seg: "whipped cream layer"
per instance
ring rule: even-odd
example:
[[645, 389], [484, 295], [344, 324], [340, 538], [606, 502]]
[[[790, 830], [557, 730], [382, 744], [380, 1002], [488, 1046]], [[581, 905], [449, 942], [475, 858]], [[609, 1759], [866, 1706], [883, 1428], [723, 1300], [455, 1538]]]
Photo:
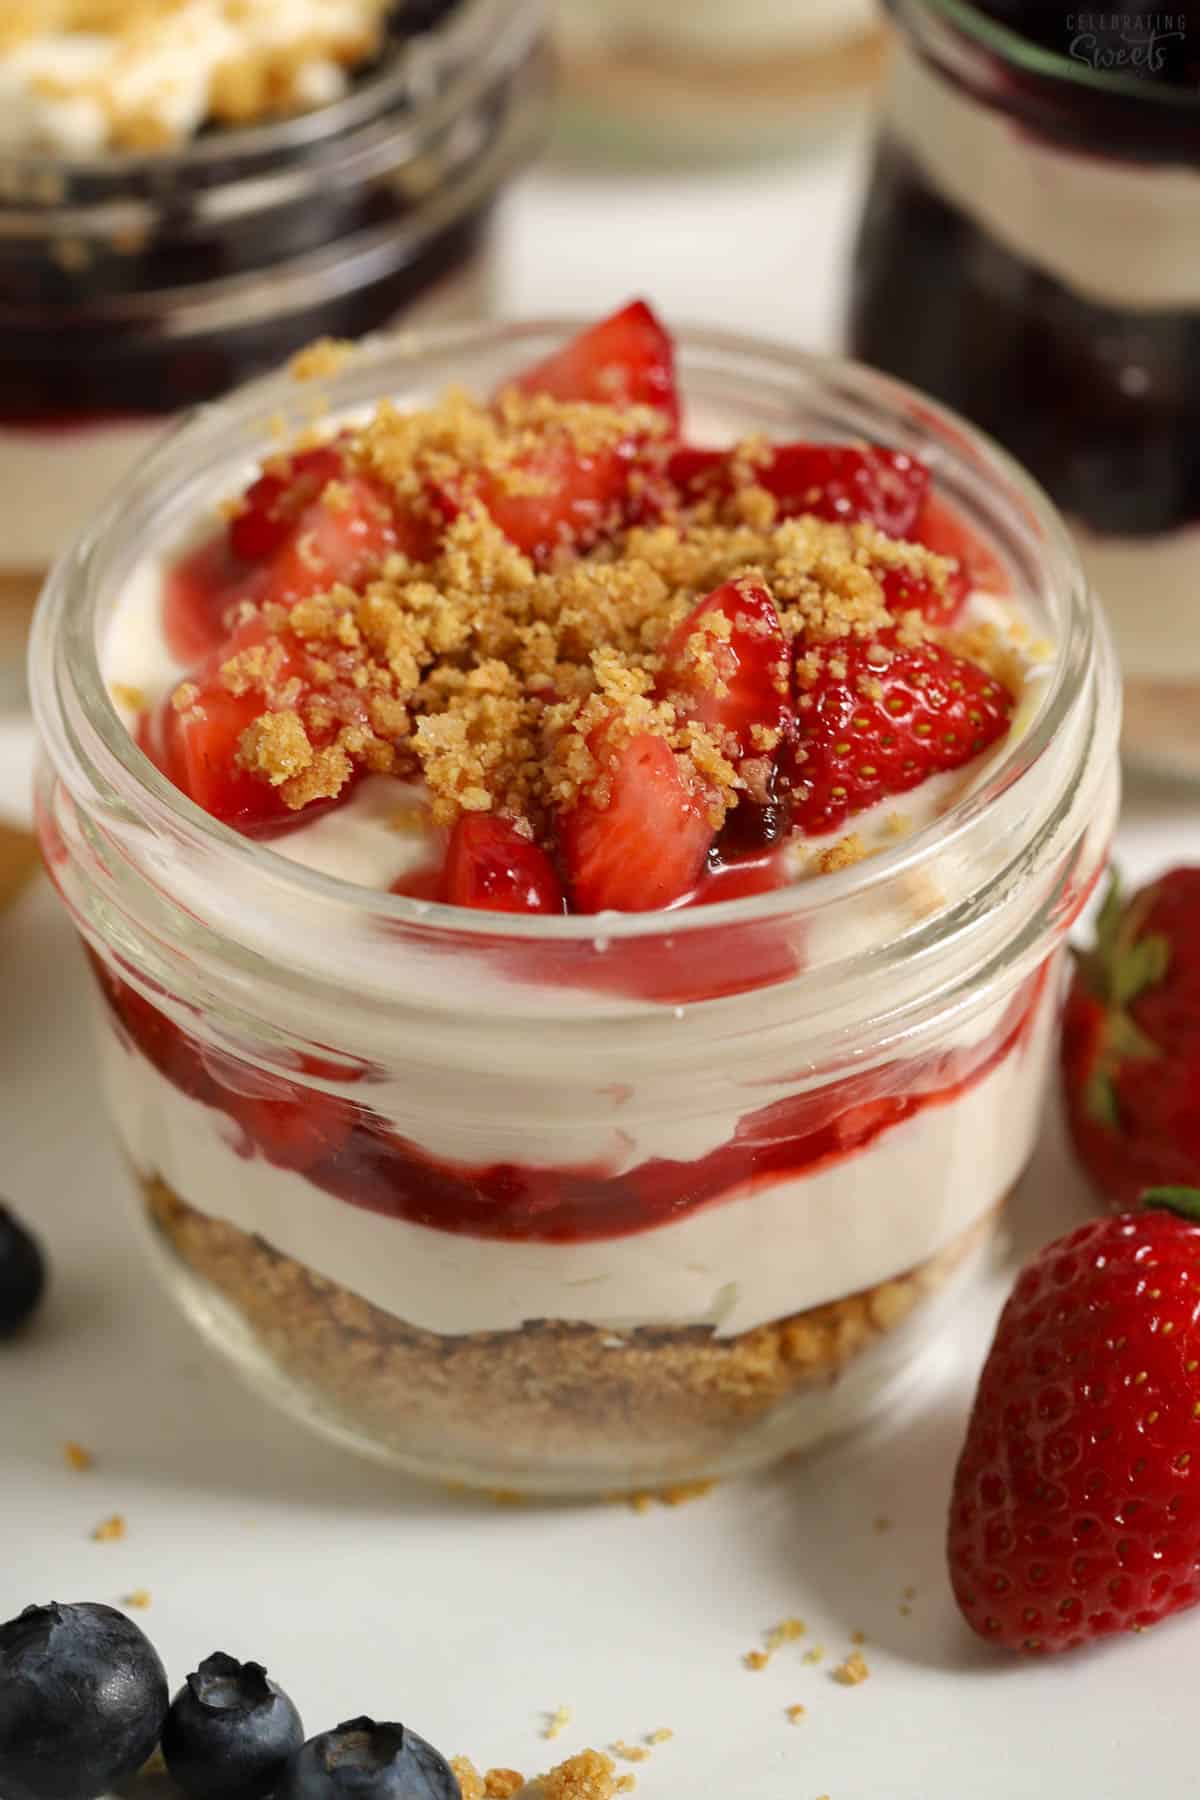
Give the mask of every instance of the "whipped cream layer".
[[1119, 144], [1111, 145], [1112, 155], [1072, 152], [1023, 129], [998, 106], [985, 105], [935, 72], [910, 48], [901, 48], [895, 61], [889, 128], [939, 194], [1005, 248], [1090, 301], [1138, 312], [1200, 306], [1200, 173], [1190, 166], [1119, 161]]
[[347, 90], [352, 68], [376, 50], [388, 0], [123, 0], [101, 11], [69, 1], [49, 24], [38, 25], [44, 15], [18, 2], [13, 17], [0, 17], [0, 149], [86, 159], [111, 149], [162, 150], [189, 140], [214, 118], [244, 124], [267, 114], [310, 109], [334, 101]]
[[109, 498], [114, 489], [156, 443], [169, 422], [150, 418], [88, 423], [18, 427], [0, 423], [0, 541], [0, 572], [41, 573], [68, 547]]
[[1126, 675], [1132, 679], [1182, 685], [1200, 684], [1200, 524], [1152, 537], [1125, 538], [1094, 533], [1077, 521], [1071, 523], [1086, 573], [1107, 613]]
[[140, 1175], [161, 1177], [188, 1205], [233, 1225], [410, 1325], [444, 1335], [514, 1330], [531, 1320], [564, 1320], [619, 1330], [642, 1326], [708, 1326], [724, 1338], [899, 1277], [953, 1242], [1008, 1191], [1023, 1169], [1036, 1134], [1056, 1007], [1053, 982], [1044, 990], [1032, 1028], [986, 1075], [964, 1091], [927, 1107], [844, 1160], [716, 1202], [684, 1219], [629, 1236], [575, 1244], [543, 1244], [477, 1239], [371, 1213], [328, 1196], [301, 1176], [239, 1153], [240, 1134], [226, 1117], [181, 1094], [105, 1023], [101, 1062], [111, 1108], [123, 1146]]

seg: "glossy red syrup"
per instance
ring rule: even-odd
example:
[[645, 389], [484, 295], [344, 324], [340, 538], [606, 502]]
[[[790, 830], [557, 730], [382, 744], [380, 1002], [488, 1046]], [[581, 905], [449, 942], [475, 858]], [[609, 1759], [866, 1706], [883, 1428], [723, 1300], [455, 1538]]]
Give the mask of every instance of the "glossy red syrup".
[[[746, 1113], [728, 1143], [694, 1163], [652, 1158], [626, 1173], [613, 1174], [600, 1165], [546, 1169], [507, 1164], [468, 1166], [431, 1158], [363, 1105], [257, 1071], [206, 1051], [110, 970], [94, 963], [106, 998], [127, 1040], [184, 1094], [222, 1112], [242, 1128], [244, 1154], [305, 1175], [317, 1188], [352, 1205], [447, 1232], [499, 1240], [556, 1243], [604, 1240], [654, 1229], [714, 1204], [748, 1194], [760, 1185], [798, 1178], [847, 1159], [920, 1113], [952, 1104], [1010, 1055], [1021, 1053], [1047, 980], [1045, 967], [1016, 994], [996, 1030], [979, 1045], [901, 1062]], [[323, 1074], [325, 1067], [314, 1064], [303, 1073]], [[620, 1129], [620, 1107], [613, 1114], [614, 1133]]]

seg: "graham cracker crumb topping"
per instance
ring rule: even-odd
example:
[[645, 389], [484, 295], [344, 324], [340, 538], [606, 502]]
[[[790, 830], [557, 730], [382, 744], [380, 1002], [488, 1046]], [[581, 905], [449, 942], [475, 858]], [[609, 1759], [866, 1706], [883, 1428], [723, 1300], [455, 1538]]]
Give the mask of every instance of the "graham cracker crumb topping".
[[[635, 734], [650, 734], [669, 745], [684, 786], [717, 830], [742, 796], [759, 802], [778, 734], [760, 728], [751, 755], [693, 715], [694, 701], [655, 694], [667, 638], [705, 596], [728, 581], [766, 585], [795, 654], [801, 688], [837, 664], [836, 647], [893, 628], [902, 644], [931, 634], [919, 612], [890, 613], [879, 574], [899, 568], [943, 584], [952, 564], [922, 547], [898, 542], [867, 524], [839, 525], [808, 516], [777, 522], [772, 498], [753, 486], [685, 502], [648, 525], [596, 518], [597, 543], [580, 553], [565, 541], [538, 565], [520, 552], [488, 515], [497, 498], [536, 508], [559, 456], [585, 460], [624, 455], [635, 444], [651, 472], [665, 422], [653, 409], [564, 402], [511, 390], [487, 406], [456, 390], [425, 410], [403, 413], [390, 401], [339, 439], [350, 482], [326, 489], [326, 504], [395, 509], [400, 542], [360, 587], [335, 586], [292, 607], [263, 607], [264, 638], [226, 663], [220, 678], [232, 694], [260, 693], [268, 707], [240, 739], [239, 762], [272, 784], [292, 811], [339, 795], [358, 769], [422, 780], [430, 793], [433, 824], [449, 828], [464, 813], [497, 813], [539, 842], [551, 842], [551, 822], [585, 797], [601, 811], [609, 804], [616, 761]], [[721, 649], [731, 623], [716, 611], [689, 638], [684, 656], [695, 690], [722, 693]], [[301, 374], [320, 374], [343, 350], [326, 343], [300, 359]], [[826, 855], [840, 868], [866, 853], [852, 837]], [[753, 473], [754, 446], [736, 466]]]
[[833, 1672], [834, 1679], [843, 1685], [850, 1686], [859, 1685], [867, 1680], [870, 1672], [867, 1664], [859, 1649], [854, 1649]]

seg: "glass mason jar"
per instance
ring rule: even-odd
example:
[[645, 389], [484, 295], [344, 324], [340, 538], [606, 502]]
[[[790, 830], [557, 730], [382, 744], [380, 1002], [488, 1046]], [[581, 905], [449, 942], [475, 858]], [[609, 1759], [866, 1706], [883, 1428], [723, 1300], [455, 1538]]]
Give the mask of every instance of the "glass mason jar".
[[601, 0], [557, 0], [558, 31], [563, 53], [565, 124], [573, 141], [624, 160], [704, 162], [783, 152], [824, 141], [878, 82], [884, 65], [885, 38], [879, 0], [745, 0], [735, 8], [723, 0]]
[[0, 647], [23, 649], [29, 613], [45, 570], [179, 410], [215, 398], [321, 336], [358, 336], [395, 319], [474, 317], [487, 310], [486, 225], [495, 196], [541, 138], [548, 84], [540, 0], [462, 0], [439, 28], [396, 43], [343, 99], [305, 115], [237, 130], [213, 130], [172, 153], [116, 154], [77, 164], [5, 153], [0, 159]]
[[1085, 568], [1109, 614], [1126, 678], [1126, 747], [1139, 760], [1200, 779], [1200, 467], [1193, 450], [1200, 416], [1200, 266], [1193, 250], [1200, 233], [1200, 95], [1139, 72], [1113, 73], [1091, 65], [1085, 15], [1055, 14], [1064, 32], [1061, 52], [1027, 41], [961, 0], [892, 0], [901, 37], [856, 256], [849, 320], [851, 353], [928, 390], [998, 437], [1048, 489], [1074, 529]]
[[[236, 485], [280, 414], [301, 425], [305, 398], [278, 380], [204, 411], [135, 474], [86, 538], [55, 567], [40, 608], [32, 653], [33, 700], [44, 749], [37, 800], [44, 853], [98, 975], [102, 1071], [146, 1239], [184, 1310], [255, 1386], [333, 1437], [427, 1477], [548, 1494], [599, 1493], [714, 1477], [763, 1463], [854, 1424], [912, 1375], [980, 1254], [1033, 1146], [1057, 1018], [1063, 937], [1100, 871], [1115, 818], [1119, 703], [1110, 645], [1065, 532], [1049, 504], [1003, 453], [905, 388], [864, 369], [709, 331], [681, 334], [681, 376], [688, 405], [740, 432], [883, 440], [931, 459], [939, 492], [996, 554], [1059, 658], [1003, 757], [937, 822], [852, 867], [771, 893], [672, 914], [537, 918], [478, 913], [367, 890], [301, 867], [203, 815], [143, 759], [105, 692], [98, 645], [133, 567]], [[561, 322], [450, 329], [368, 345], [329, 386], [335, 416], [385, 395], [419, 405], [455, 381], [480, 391], [560, 345], [570, 327]]]

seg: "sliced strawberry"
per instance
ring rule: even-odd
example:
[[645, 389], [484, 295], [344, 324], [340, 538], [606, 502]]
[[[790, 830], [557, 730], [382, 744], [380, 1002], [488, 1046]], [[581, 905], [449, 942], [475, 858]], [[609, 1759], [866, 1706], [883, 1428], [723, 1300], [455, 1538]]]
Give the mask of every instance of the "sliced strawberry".
[[682, 702], [692, 718], [725, 734], [739, 757], [768, 754], [774, 746], [763, 741], [762, 732], [778, 738], [790, 721], [791, 652], [772, 599], [761, 584], [746, 578], [725, 583], [699, 603], [668, 639], [658, 685], [660, 694]]
[[285, 545], [303, 511], [317, 499], [329, 483], [344, 478], [344, 460], [340, 449], [327, 443], [287, 456], [276, 457], [246, 493], [240, 510], [229, 524], [229, 546], [236, 557], [249, 562], [266, 559]]
[[507, 821], [490, 814], [462, 814], [453, 831], [447, 855], [444, 879], [444, 900], [453, 905], [504, 913], [563, 913], [564, 899], [558, 876], [544, 851]]
[[673, 341], [646, 303], [637, 300], [602, 322], [582, 332], [564, 348], [520, 375], [512, 385], [529, 394], [546, 394], [563, 402], [586, 402], [626, 407], [637, 403], [659, 409], [676, 426], [680, 417]]
[[955, 560], [959, 566], [965, 589], [1003, 595], [1012, 593], [1012, 579], [1003, 564], [986, 542], [965, 523], [949, 504], [931, 491], [925, 498], [912, 534], [915, 540], [938, 554]]
[[648, 732], [638, 733], [614, 750], [604, 730], [592, 733], [591, 748], [604, 770], [607, 804], [587, 793], [561, 821], [560, 839], [574, 910], [589, 913], [607, 910], [648, 911], [672, 905], [696, 886], [714, 835], [709, 812], [711, 798], [663, 739]]
[[916, 788], [932, 774], [964, 766], [1006, 732], [1014, 703], [1011, 694], [983, 668], [932, 643], [902, 646], [893, 631], [869, 642], [842, 642], [822, 647], [823, 666], [813, 683], [798, 696], [794, 750], [788, 760], [796, 827], [812, 836], [836, 830], [849, 817], [881, 800]]
[[[278, 790], [261, 776], [242, 767], [237, 754], [243, 734], [268, 707], [259, 689], [234, 695], [221, 678], [221, 668], [234, 655], [266, 640], [266, 627], [256, 618], [238, 629], [225, 645], [143, 718], [139, 731], [139, 746], [169, 780], [211, 816], [250, 836], [276, 829], [299, 816], [289, 810]], [[286, 669], [302, 679], [302, 658], [279, 641], [289, 659]], [[177, 706], [177, 696], [187, 704]]]
[[958, 562], [947, 576], [944, 587], [940, 587], [926, 574], [915, 575], [903, 569], [890, 569], [879, 573], [888, 610], [897, 616], [909, 611], [917, 611], [930, 623], [946, 626], [959, 617], [970, 594], [970, 582], [965, 568]]
[[261, 575], [239, 563], [230, 550], [227, 535], [223, 531], [177, 561], [167, 572], [163, 605], [163, 627], [168, 649], [175, 661], [190, 668], [220, 647], [229, 638], [232, 621], [241, 603], [255, 600], [261, 590]]
[[[621, 527], [630, 516], [639, 465], [640, 445], [632, 439], [584, 455], [565, 437], [547, 436], [543, 446], [523, 458], [518, 468], [501, 473], [484, 470], [477, 476], [474, 491], [498, 527], [519, 550], [536, 561], [546, 562], [560, 549], [583, 550]], [[437, 497], [441, 512], [449, 517], [462, 508], [460, 499], [445, 493]]]
[[[910, 536], [929, 488], [929, 471], [919, 460], [905, 452], [875, 446], [859, 447], [797, 443], [774, 446], [754, 468], [755, 483], [774, 495], [783, 518], [809, 514], [838, 523], [869, 522], [892, 537]], [[732, 452], [684, 448], [672, 455], [666, 472], [686, 496], [697, 498], [731, 491], [735, 482]]]
[[432, 525], [399, 515], [384, 484], [372, 478], [354, 474], [342, 476], [298, 513], [287, 536], [266, 563], [262, 598], [290, 605], [340, 584], [360, 589], [379, 572], [389, 556], [400, 550], [417, 560], [425, 560], [435, 548]]

